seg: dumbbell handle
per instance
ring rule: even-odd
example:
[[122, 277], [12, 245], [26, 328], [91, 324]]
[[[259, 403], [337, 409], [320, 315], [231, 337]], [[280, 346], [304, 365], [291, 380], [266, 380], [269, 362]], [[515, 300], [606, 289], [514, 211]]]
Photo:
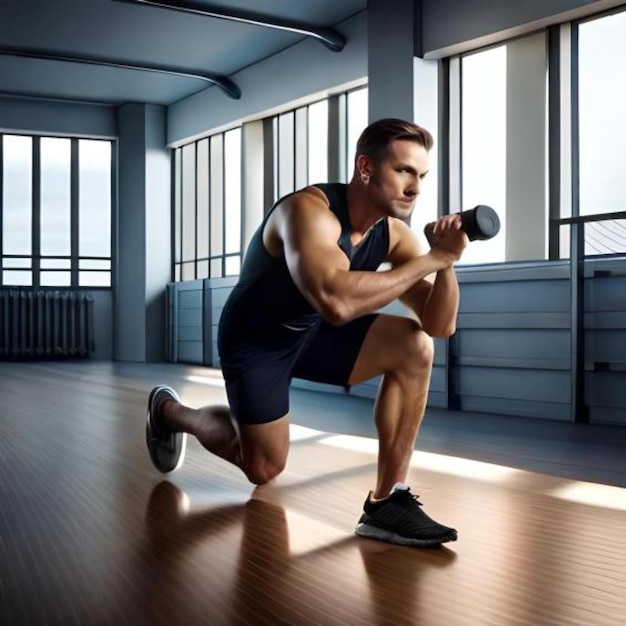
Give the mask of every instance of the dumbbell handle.
[[[471, 209], [460, 213], [462, 226], [461, 227], [467, 235], [470, 241], [479, 240], [486, 240], [492, 238], [499, 232], [500, 226], [500, 221], [496, 212], [490, 207], [486, 205], [479, 205]], [[426, 225], [424, 231], [427, 236], [431, 233], [434, 226], [434, 221]]]

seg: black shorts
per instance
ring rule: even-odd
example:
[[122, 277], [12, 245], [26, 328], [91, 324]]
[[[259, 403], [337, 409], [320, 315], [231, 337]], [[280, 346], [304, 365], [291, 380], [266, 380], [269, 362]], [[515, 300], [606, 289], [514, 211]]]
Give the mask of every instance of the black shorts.
[[[238, 422], [244, 424], [257, 424], [271, 422], [289, 413], [289, 385], [293, 377], [311, 381], [342, 386], [347, 385], [361, 347], [371, 325], [377, 319], [377, 314], [369, 314], [341, 326], [333, 326], [323, 321], [306, 331], [304, 336], [296, 331], [281, 329], [274, 342], [265, 338], [262, 344], [247, 343], [245, 357], [234, 359], [222, 359], [222, 365], [230, 407]], [[289, 332], [295, 333], [290, 341]]]

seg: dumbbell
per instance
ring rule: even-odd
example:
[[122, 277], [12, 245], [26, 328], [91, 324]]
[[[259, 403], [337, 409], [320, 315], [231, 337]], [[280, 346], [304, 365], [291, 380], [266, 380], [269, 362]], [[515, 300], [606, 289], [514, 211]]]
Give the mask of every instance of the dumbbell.
[[[500, 221], [496, 212], [490, 207], [486, 205], [479, 205], [471, 209], [460, 213], [462, 226], [462, 230], [466, 233], [470, 241], [479, 240], [486, 240], [492, 238], [499, 232], [500, 226]], [[434, 221], [425, 226], [424, 232], [429, 240], [434, 226]]]

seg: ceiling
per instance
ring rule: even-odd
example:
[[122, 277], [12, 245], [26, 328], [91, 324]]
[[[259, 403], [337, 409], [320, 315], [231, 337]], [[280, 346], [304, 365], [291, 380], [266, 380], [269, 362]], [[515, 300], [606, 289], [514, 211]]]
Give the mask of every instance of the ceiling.
[[[206, 88], [221, 89], [227, 98], [239, 97], [235, 73], [312, 35], [318, 45], [339, 48], [343, 45], [341, 35], [332, 27], [367, 8], [366, 0], [0, 0], [0, 95], [19, 96], [114, 104], [134, 102], [168, 105]], [[239, 17], [239, 21], [206, 15], [207, 12]], [[250, 23], [255, 22], [277, 22], [288, 29]], [[154, 6], [153, 2], [178, 5], [177, 9]]]

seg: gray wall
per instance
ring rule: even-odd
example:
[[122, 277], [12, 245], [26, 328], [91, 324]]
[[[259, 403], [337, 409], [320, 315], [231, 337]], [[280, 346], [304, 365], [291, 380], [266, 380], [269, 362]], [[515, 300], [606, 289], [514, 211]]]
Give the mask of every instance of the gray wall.
[[17, 131], [25, 133], [88, 137], [113, 138], [117, 137], [117, 124], [115, 108], [110, 106], [74, 103], [64, 103], [34, 99], [8, 97], [0, 95], [0, 130], [4, 132]]

